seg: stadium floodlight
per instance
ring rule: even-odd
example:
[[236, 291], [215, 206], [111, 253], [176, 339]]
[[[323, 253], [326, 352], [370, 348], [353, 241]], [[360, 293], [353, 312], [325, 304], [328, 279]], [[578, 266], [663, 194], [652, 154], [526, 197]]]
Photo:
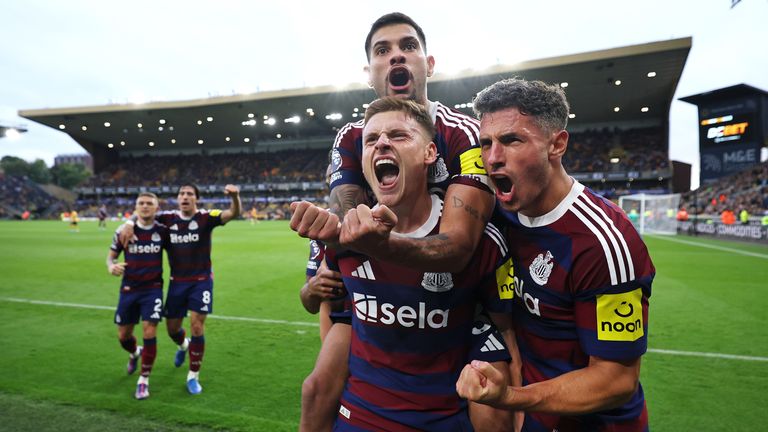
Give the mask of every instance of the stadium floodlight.
[[284, 122], [287, 123], [292, 123], [296, 124], [300, 123], [301, 120], [299, 116], [298, 115], [294, 115], [294, 116], [284, 119]]
[[679, 207], [680, 199], [680, 194], [667, 194], [661, 195], [641, 193], [619, 197], [619, 205], [629, 217], [630, 220], [641, 235], [646, 234], [658, 234], [673, 235], [677, 234], [677, 225], [676, 214]]
[[275, 118], [271, 117], [268, 117], [268, 118], [264, 120], [264, 124], [271, 126], [275, 125], [276, 123], [276, 122]]
[[620, 107], [616, 106], [615, 108], [614, 106], [614, 112], [620, 112]]
[[656, 77], [656, 72], [652, 71], [651, 71], [647, 73], [647, 77], [650, 78]]

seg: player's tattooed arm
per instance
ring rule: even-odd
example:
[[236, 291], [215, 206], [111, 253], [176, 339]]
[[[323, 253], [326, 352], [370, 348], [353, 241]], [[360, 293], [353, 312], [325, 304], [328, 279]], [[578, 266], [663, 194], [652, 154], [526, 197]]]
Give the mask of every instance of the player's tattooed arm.
[[346, 184], [342, 185], [339, 185], [333, 188], [330, 193], [329, 204], [329, 210], [335, 214], [342, 220], [344, 216], [350, 209], [356, 208], [360, 204], [370, 205], [367, 198], [365, 191], [361, 186], [352, 184]]
[[374, 255], [380, 258], [392, 260], [396, 262], [406, 264], [419, 270], [436, 272], [459, 271], [466, 266], [479, 242], [493, 208], [494, 199], [491, 194], [471, 186], [462, 184], [453, 184], [448, 188], [440, 226], [439, 234], [418, 239], [396, 236], [390, 236], [385, 250]]

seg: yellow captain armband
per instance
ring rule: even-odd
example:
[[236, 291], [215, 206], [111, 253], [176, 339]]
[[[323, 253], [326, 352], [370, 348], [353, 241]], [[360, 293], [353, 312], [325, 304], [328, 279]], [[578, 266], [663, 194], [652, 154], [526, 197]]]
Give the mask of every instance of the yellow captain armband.
[[506, 299], [510, 300], [514, 298], [514, 290], [515, 286], [514, 273], [514, 266], [512, 262], [512, 258], [509, 258], [506, 262], [496, 269], [496, 280], [499, 299]]
[[487, 175], [481, 156], [481, 148], [474, 147], [466, 151], [460, 155], [461, 175]]

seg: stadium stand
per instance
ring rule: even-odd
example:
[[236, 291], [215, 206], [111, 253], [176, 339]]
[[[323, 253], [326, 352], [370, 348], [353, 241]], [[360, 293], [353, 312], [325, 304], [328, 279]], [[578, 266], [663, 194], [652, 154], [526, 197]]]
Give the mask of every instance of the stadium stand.
[[49, 217], [65, 207], [64, 203], [54, 198], [46, 192], [37, 184], [25, 177], [10, 176], [0, 172], [0, 211], [1, 209], [0, 218], [20, 217], [25, 210], [30, 212], [33, 218], [45, 218]]
[[755, 220], [768, 213], [768, 162], [764, 162], [753, 167], [733, 175], [721, 178], [714, 182], [703, 186], [696, 190], [684, 193], [682, 197], [681, 205], [691, 214], [708, 215], [715, 218], [727, 209], [737, 213], [745, 208]]

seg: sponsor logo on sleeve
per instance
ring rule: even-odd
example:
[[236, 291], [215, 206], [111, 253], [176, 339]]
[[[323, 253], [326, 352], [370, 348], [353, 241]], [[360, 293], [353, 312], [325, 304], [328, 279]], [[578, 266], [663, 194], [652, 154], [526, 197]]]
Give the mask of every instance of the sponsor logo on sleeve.
[[496, 269], [496, 277], [499, 299], [513, 299], [515, 287], [514, 272], [514, 266], [512, 262], [512, 258], [509, 258], [505, 263]]
[[342, 158], [340, 152], [336, 149], [335, 148], [332, 152], [331, 157], [331, 168], [332, 172], [336, 172], [337, 171], [341, 168], [342, 162]]
[[598, 340], [611, 341], [623, 341], [632, 342], [644, 336], [642, 306], [642, 292], [641, 287], [629, 292], [618, 294], [605, 294], [597, 296], [596, 307]]
[[[221, 215], [222, 211], [223, 210], [217, 209], [212, 209], [214, 210], [210, 210], [209, 214], [214, 217], [218, 217]], [[190, 229], [192, 229], [191, 226]], [[194, 224], [194, 221], [193, 222]]]
[[480, 148], [476, 147], [466, 151], [460, 155], [461, 171], [460, 171], [462, 175], [487, 175], [481, 156], [481, 152]]

